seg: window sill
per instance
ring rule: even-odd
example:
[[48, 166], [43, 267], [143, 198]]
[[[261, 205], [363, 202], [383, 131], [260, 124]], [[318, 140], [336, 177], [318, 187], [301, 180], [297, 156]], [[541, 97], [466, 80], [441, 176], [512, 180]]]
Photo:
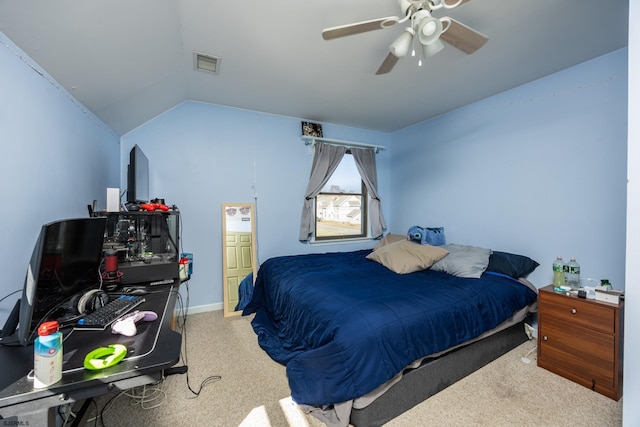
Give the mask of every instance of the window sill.
[[316, 246], [332, 245], [347, 244], [366, 242], [374, 240], [373, 238], [369, 237], [360, 237], [358, 238], [341, 239], [331, 240], [317, 240], [311, 239], [308, 244]]

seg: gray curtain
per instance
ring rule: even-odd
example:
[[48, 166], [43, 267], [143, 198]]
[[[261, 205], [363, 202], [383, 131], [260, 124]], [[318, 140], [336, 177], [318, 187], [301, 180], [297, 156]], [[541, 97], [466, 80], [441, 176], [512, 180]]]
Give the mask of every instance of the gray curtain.
[[299, 239], [301, 241], [308, 241], [315, 228], [314, 206], [315, 198], [327, 182], [339, 164], [345, 153], [347, 148], [343, 146], [337, 146], [316, 142], [313, 163], [304, 203], [301, 221]]
[[377, 171], [375, 157], [375, 148], [369, 148], [363, 149], [355, 148], [351, 148], [350, 150], [356, 162], [357, 168], [367, 189], [370, 198], [369, 207], [369, 217], [371, 225], [372, 238], [378, 238], [382, 236], [384, 228], [386, 230], [386, 225], [381, 208], [381, 204], [378, 193], [377, 184]]

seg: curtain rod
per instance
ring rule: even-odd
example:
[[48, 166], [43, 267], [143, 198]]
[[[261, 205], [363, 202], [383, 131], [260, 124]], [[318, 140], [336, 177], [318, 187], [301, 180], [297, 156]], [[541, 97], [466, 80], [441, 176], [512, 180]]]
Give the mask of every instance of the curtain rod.
[[378, 145], [375, 145], [357, 142], [346, 141], [319, 137], [309, 136], [304, 136], [300, 137], [305, 143], [305, 145], [313, 145], [316, 141], [335, 145], [339, 145], [356, 148], [360, 147], [367, 148], [375, 148], [376, 152], [380, 150], [384, 150], [386, 147]]

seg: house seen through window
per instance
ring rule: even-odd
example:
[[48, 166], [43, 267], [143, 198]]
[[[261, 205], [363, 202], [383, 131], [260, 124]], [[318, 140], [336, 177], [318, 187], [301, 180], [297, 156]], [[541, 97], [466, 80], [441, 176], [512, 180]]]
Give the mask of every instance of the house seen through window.
[[345, 154], [336, 170], [315, 199], [315, 240], [330, 240], [363, 237], [367, 236], [367, 197], [366, 188], [358, 171], [353, 156], [348, 153]]

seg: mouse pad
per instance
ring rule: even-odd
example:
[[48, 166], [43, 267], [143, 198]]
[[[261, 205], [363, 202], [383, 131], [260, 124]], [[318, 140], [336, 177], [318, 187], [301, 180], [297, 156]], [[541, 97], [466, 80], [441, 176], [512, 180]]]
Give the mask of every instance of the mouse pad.
[[64, 337], [63, 346], [63, 372], [79, 369], [84, 369], [84, 357], [91, 351], [99, 347], [105, 347], [111, 344], [121, 344], [126, 346], [128, 351], [124, 360], [145, 355], [152, 351], [156, 344], [159, 333], [164, 311], [172, 291], [163, 290], [158, 292], [151, 292], [144, 296], [145, 301], [131, 311], [155, 311], [158, 315], [158, 319], [151, 322], [140, 322], [136, 323], [137, 332], [136, 336], [128, 337], [118, 334], [113, 334], [109, 325], [104, 331], [86, 330], [78, 329], [74, 330]]

